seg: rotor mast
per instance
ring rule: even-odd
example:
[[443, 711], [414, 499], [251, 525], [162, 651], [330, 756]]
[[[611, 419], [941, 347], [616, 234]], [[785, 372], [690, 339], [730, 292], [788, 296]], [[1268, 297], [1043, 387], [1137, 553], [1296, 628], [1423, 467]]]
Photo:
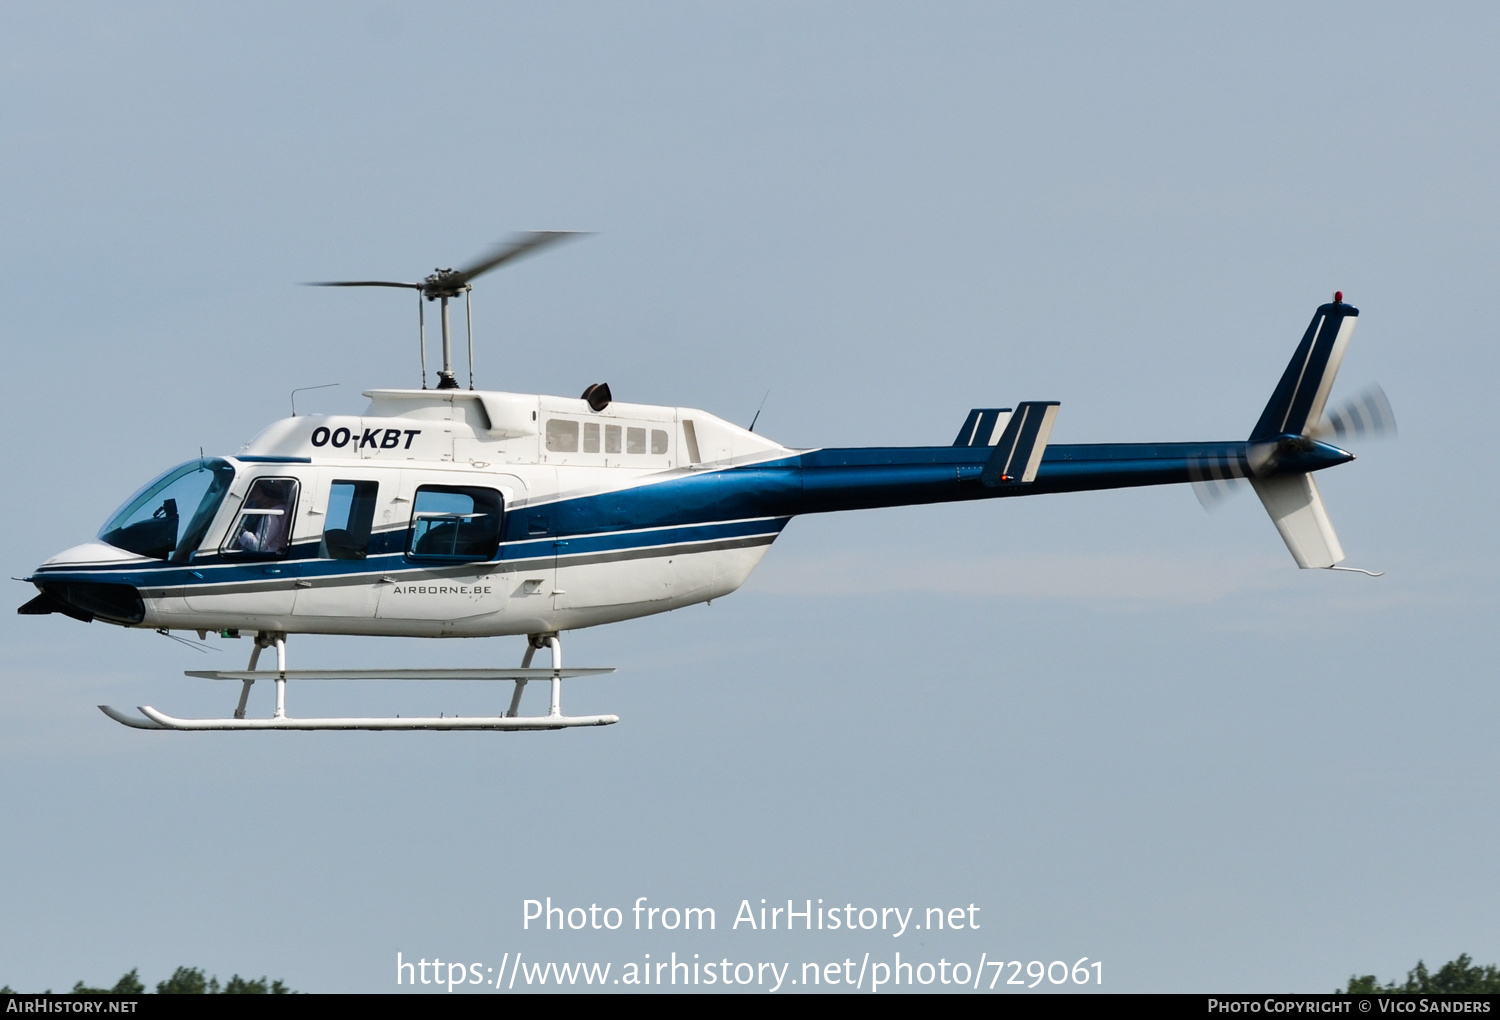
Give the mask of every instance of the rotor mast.
[[418, 290], [419, 294], [419, 338], [421, 346], [422, 388], [426, 390], [425, 316], [421, 301], [441, 301], [442, 367], [438, 374], [437, 390], [459, 389], [453, 368], [451, 326], [449, 300], [462, 294], [465, 299], [466, 322], [468, 334], [469, 390], [474, 388], [474, 352], [471, 296], [473, 279], [489, 271], [553, 243], [581, 235], [574, 231], [535, 231], [517, 235], [508, 243], [498, 246], [482, 259], [462, 269], [437, 269], [420, 283], [389, 281], [341, 281], [317, 283], [312, 285], [343, 287], [392, 287]]
[[[448, 301], [462, 293], [465, 298], [470, 340], [469, 353], [469, 389], [473, 390], [473, 352], [469, 297], [472, 287], [462, 274], [451, 269], [437, 270], [424, 281], [422, 298], [428, 301], [436, 300], [440, 301], [442, 349], [442, 367], [439, 371], [437, 389], [443, 390], [459, 388], [453, 368], [450, 307]], [[423, 371], [423, 388], [427, 388]]]

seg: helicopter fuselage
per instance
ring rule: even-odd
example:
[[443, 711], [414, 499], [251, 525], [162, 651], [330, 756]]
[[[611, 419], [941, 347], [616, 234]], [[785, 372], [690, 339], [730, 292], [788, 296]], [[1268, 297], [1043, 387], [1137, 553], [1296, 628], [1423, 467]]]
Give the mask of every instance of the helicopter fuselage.
[[[452, 637], [555, 633], [663, 612], [727, 595], [743, 583], [793, 516], [803, 513], [1189, 481], [1207, 464], [1242, 465], [1254, 454], [1247, 442], [1049, 446], [1039, 452], [1027, 484], [984, 484], [981, 477], [994, 452], [988, 435], [954, 446], [794, 450], [696, 409], [617, 403], [596, 412], [582, 399], [464, 390], [375, 390], [362, 416], [296, 416], [275, 422], [234, 456], [186, 463], [137, 495], [95, 541], [57, 555], [30, 577], [49, 602], [36, 610], [156, 629]], [[1342, 449], [1302, 440], [1283, 454], [1281, 470], [1307, 472], [1351, 459]]]

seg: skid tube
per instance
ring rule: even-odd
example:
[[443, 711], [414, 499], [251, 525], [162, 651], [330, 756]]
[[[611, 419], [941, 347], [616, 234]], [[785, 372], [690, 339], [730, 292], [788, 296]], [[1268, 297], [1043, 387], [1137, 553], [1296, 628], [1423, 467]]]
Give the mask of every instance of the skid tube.
[[[286, 670], [285, 634], [258, 634], [247, 671], [186, 671], [186, 675], [209, 679], [240, 681], [244, 684], [232, 719], [179, 719], [149, 706], [140, 706], [141, 716], [133, 716], [107, 705], [98, 706], [110, 719], [135, 729], [194, 731], [251, 730], [476, 730], [489, 731], [556, 730], [576, 727], [609, 725], [620, 721], [617, 715], [564, 716], [560, 704], [561, 682], [563, 678], [611, 673], [614, 668], [562, 668], [560, 641], [557, 635], [532, 635], [520, 669], [494, 669]], [[294, 718], [285, 714], [285, 692], [287, 680], [510, 680], [517, 684], [507, 712], [501, 716], [377, 717]], [[518, 709], [522, 690], [530, 680], [548, 680], [551, 684], [550, 712], [544, 716], [519, 716]], [[262, 678], [276, 683], [276, 704], [272, 718], [251, 719], [244, 717], [250, 688]], [[261, 648], [276, 647], [279, 669], [267, 671], [255, 670]], [[552, 668], [530, 668], [535, 651], [546, 646], [552, 653]]]
[[133, 728], [188, 731], [265, 730], [552, 730], [576, 727], [609, 725], [620, 721], [617, 715], [510, 717], [450, 717], [298, 718], [285, 716], [266, 719], [180, 719], [166, 715], [148, 705], [139, 708], [144, 718], [133, 717], [109, 706], [99, 706], [111, 719]]

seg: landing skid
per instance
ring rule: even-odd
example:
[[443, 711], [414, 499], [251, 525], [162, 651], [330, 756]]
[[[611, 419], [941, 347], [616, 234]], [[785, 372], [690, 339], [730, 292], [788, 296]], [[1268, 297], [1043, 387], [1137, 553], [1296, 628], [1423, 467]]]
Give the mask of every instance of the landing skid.
[[[258, 635], [247, 671], [186, 671], [187, 676], [220, 680], [239, 680], [243, 685], [233, 719], [178, 719], [148, 706], [140, 706], [141, 716], [133, 716], [107, 705], [98, 706], [110, 719], [136, 729], [192, 731], [232, 730], [555, 730], [575, 727], [608, 725], [620, 721], [617, 715], [566, 716], [561, 713], [560, 696], [562, 679], [611, 673], [613, 668], [562, 668], [560, 642], [556, 635], [533, 635], [520, 669], [286, 670], [285, 634]], [[508, 711], [501, 716], [459, 717], [296, 718], [285, 715], [286, 684], [290, 680], [375, 680], [510, 680], [516, 684]], [[548, 680], [551, 685], [551, 708], [546, 716], [522, 716], [518, 714], [522, 690], [531, 680]], [[276, 685], [276, 707], [271, 718], [251, 719], [244, 717], [250, 689], [257, 680], [272, 680]], [[261, 649], [272, 646], [277, 649], [278, 669], [270, 671], [255, 670]], [[548, 647], [552, 654], [553, 668], [531, 668], [532, 659], [538, 647]]]
[[551, 730], [575, 727], [608, 725], [620, 721], [617, 715], [512, 717], [310, 718], [285, 717], [264, 719], [180, 719], [166, 715], [149, 706], [141, 706], [139, 710], [145, 718], [134, 717], [108, 706], [99, 706], [110, 718], [127, 726], [140, 729], [196, 731], [223, 730]]

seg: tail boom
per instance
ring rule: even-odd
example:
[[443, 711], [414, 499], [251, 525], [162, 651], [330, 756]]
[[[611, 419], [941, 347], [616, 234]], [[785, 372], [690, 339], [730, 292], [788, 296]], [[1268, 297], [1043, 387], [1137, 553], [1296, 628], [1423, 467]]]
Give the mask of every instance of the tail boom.
[[[1252, 456], [1261, 444], [1230, 442], [1048, 445], [1030, 483], [987, 486], [980, 481], [992, 451], [976, 447], [923, 447], [830, 449], [811, 451], [783, 464], [800, 476], [800, 486], [780, 488], [777, 513], [796, 514], [1191, 482], [1201, 478], [1205, 463], [1219, 465], [1222, 476], [1249, 477]], [[1279, 456], [1276, 470], [1300, 473], [1329, 467], [1352, 460], [1351, 454], [1327, 444], [1301, 440], [1294, 451]]]

